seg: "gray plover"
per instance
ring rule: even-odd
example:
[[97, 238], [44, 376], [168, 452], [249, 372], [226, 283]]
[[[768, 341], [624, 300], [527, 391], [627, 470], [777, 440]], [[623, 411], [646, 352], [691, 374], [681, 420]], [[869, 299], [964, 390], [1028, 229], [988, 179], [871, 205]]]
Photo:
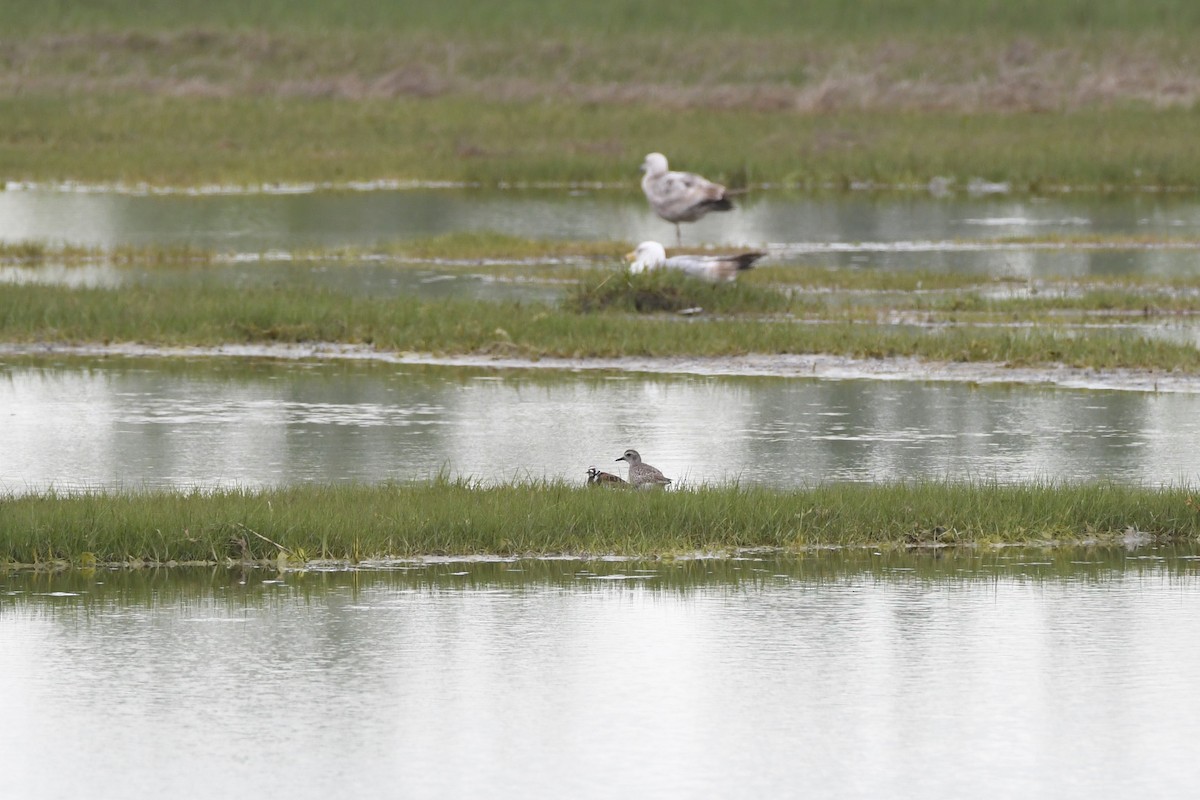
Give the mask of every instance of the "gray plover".
[[712, 282], [733, 281], [739, 272], [750, 269], [758, 259], [762, 258], [765, 254], [760, 252], [748, 252], [736, 255], [715, 255], [711, 256], [689, 255], [679, 255], [667, 257], [664, 247], [656, 241], [646, 241], [639, 244], [635, 250], [625, 256], [626, 260], [630, 261], [630, 272], [636, 274], [660, 268], [680, 270], [691, 276]]
[[615, 461], [626, 461], [629, 465], [629, 482], [633, 487], [641, 489], [664, 487], [672, 482], [671, 479], [665, 477], [660, 470], [648, 464], [643, 463], [637, 450], [629, 449]]
[[681, 243], [680, 222], [694, 222], [709, 212], [730, 210], [734, 207], [725, 187], [694, 173], [669, 171], [666, 157], [660, 153], [649, 153], [640, 168], [644, 175], [641, 182], [643, 190], [651, 207], [659, 217], [674, 224], [677, 232], [677, 244]]
[[587, 471], [587, 485], [602, 485], [615, 487], [628, 485], [626, 481], [617, 475], [601, 471], [595, 466], [590, 466]]

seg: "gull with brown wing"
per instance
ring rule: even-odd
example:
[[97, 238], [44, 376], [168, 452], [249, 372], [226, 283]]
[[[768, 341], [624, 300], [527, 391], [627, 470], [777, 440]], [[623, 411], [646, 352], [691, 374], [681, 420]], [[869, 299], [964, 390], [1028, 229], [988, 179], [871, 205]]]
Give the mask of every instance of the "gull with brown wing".
[[694, 222], [711, 211], [723, 211], [733, 209], [733, 204], [725, 187], [694, 173], [669, 171], [667, 158], [662, 153], [649, 153], [640, 168], [644, 174], [641, 183], [645, 195], [655, 213], [665, 220], [675, 224], [677, 235], [677, 245], [682, 243], [679, 222]]

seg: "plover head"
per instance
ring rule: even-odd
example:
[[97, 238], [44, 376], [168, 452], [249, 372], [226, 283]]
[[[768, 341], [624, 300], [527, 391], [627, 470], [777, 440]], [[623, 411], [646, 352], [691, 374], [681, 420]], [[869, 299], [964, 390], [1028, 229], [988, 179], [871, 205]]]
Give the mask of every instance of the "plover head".
[[615, 460], [618, 461], [625, 461], [632, 465], [641, 463], [641, 458], [637, 450], [629, 449], [624, 452], [622, 457]]

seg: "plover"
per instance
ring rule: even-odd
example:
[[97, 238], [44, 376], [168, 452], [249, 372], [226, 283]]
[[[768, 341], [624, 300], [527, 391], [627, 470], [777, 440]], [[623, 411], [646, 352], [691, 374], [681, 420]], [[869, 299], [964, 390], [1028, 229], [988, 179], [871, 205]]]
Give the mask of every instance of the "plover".
[[619, 486], [628, 486], [627, 482], [619, 476], [599, 470], [596, 466], [590, 466], [587, 471], [587, 485], [594, 485]]
[[624, 257], [630, 262], [630, 272], [636, 274], [660, 268], [676, 269], [694, 277], [712, 282], [733, 281], [738, 272], [752, 268], [755, 262], [766, 254], [759, 252], [749, 252], [730, 256], [716, 255], [712, 256], [682, 255], [667, 257], [664, 247], [656, 241], [646, 241], [639, 244], [636, 249]]
[[649, 153], [640, 168], [644, 175], [641, 182], [643, 190], [652, 208], [659, 217], [676, 225], [677, 244], [681, 244], [680, 222], [694, 222], [709, 212], [730, 210], [734, 206], [725, 187], [694, 173], [669, 171], [666, 157], [660, 153]]
[[629, 482], [633, 487], [643, 489], [662, 487], [672, 483], [671, 479], [665, 477], [660, 470], [648, 464], [643, 463], [637, 450], [629, 449], [615, 461], [626, 461], [629, 465]]

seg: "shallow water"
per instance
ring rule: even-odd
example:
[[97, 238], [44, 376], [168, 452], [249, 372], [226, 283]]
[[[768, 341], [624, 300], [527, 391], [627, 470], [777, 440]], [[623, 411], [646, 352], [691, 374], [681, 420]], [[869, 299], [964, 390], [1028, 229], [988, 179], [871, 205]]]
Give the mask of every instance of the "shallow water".
[[681, 484], [726, 482], [793, 487], [823, 482], [928, 479], [1019, 481], [1040, 480], [1110, 480], [1152, 485], [1195, 483], [1200, 442], [1200, 394], [1083, 390], [902, 381], [834, 380], [480, 369], [361, 363], [309, 363], [233, 359], [111, 359], [0, 360], [0, 412], [6, 445], [0, 450], [0, 490], [20, 493], [48, 488], [253, 486], [427, 479], [442, 471], [492, 481], [548, 478], [582, 482], [588, 465], [617, 468], [616, 458], [630, 446]]
[[1187, 797], [1195, 787], [1191, 755], [1200, 732], [1200, 696], [1190, 688], [1200, 649], [1193, 610], [1200, 597], [1196, 551], [1009, 551], [930, 554], [813, 553], [798, 560], [691, 561], [665, 565], [576, 561], [409, 565], [401, 569], [280, 574], [223, 570], [0, 575], [0, 752], [5, 753], [5, 792], [14, 797], [326, 797], [368, 793], [402, 797], [778, 797], [795, 795], [850, 798]]
[[136, 267], [101, 264], [70, 265], [50, 263], [33, 266], [0, 264], [0, 284], [53, 285], [75, 288], [116, 288], [126, 286], [229, 286], [243, 288], [283, 286], [371, 297], [410, 296], [432, 301], [450, 298], [482, 300], [555, 303], [562, 299], [567, 284], [538, 277], [538, 267], [530, 265], [520, 280], [499, 278], [484, 271], [474, 273], [468, 268], [443, 269], [431, 264], [387, 264], [355, 261], [303, 263], [271, 262], [220, 264], [191, 267]]
[[[37, 241], [97, 246], [186, 244], [222, 252], [247, 253], [315, 247], [369, 246], [416, 237], [485, 230], [532, 238], [673, 241], [674, 227], [652, 215], [640, 194], [629, 190], [534, 190], [420, 189], [236, 195], [140, 195], [29, 189], [0, 192], [0, 242]], [[1113, 250], [1067, 251], [1030, 249], [978, 250], [978, 244], [1013, 236], [1108, 234], [1200, 237], [1200, 202], [1193, 196], [1142, 194], [1107, 197], [1074, 194], [1050, 198], [995, 196], [849, 193], [814, 195], [762, 190], [749, 195], [734, 212], [712, 215], [684, 228], [685, 242], [770, 247], [778, 258], [830, 264], [971, 271], [986, 274], [1026, 276], [1188, 272], [1195, 267], [1196, 250]]]

